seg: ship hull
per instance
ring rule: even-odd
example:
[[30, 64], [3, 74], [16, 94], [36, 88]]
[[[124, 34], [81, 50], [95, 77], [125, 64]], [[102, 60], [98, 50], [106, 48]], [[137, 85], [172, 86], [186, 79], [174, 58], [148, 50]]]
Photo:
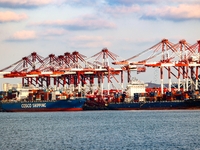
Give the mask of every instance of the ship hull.
[[108, 104], [108, 109], [111, 110], [168, 110], [173, 109], [171, 110], [180, 109], [200, 109], [200, 101], [197, 101], [190, 100], [186, 101], [176, 101], [170, 102], [172, 101], [155, 102], [142, 102], [124, 103], [112, 103]]
[[44, 101], [26, 102], [4, 102], [0, 104], [1, 111], [8, 112], [39, 112], [62, 111], [81, 111], [83, 110], [83, 106], [86, 100], [86, 98], [76, 98], [78, 99], [66, 100], [62, 100], [48, 101]]

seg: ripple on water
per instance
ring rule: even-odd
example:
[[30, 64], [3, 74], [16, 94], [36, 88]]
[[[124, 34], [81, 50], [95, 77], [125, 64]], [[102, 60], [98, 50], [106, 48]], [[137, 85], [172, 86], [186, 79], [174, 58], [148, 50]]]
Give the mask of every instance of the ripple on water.
[[200, 148], [200, 121], [200, 111], [185, 111], [179, 110], [181, 111], [105, 111], [61, 112], [39, 113], [0, 113], [1, 124], [0, 125], [0, 136], [1, 134], [0, 143], [1, 149], [10, 150], [22, 149], [26, 150], [48, 149], [48, 150], [85, 149], [92, 149], [90, 150], [99, 149], [108, 149], [119, 150], [124, 149], [128, 150], [137, 149], [186, 149], [195, 150]]

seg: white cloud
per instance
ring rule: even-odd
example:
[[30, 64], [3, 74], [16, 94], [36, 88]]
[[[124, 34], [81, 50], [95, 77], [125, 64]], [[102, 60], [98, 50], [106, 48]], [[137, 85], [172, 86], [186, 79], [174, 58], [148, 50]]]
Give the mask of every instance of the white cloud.
[[32, 40], [36, 39], [36, 35], [35, 31], [34, 31], [22, 30], [24, 31], [19, 31], [14, 33], [9, 39], [9, 40], [16, 41], [21, 41]]
[[111, 14], [113, 15], [111, 16], [127, 15], [125, 14], [139, 13], [137, 12], [141, 11], [141, 7], [139, 5], [135, 5], [129, 6], [119, 5], [121, 6], [108, 6], [105, 8], [105, 12]]
[[17, 14], [13, 12], [9, 11], [5, 11], [7, 12], [0, 12], [0, 22], [10, 22], [15, 21], [15, 22], [27, 19], [28, 18], [26, 14], [25, 13]]
[[152, 8], [148, 8], [145, 12], [143, 16], [143, 18], [148, 19], [160, 19], [158, 18], [164, 19], [178, 21], [192, 19], [200, 19], [200, 5], [193, 5], [181, 4], [178, 6], [167, 6], [154, 9]]
[[112, 29], [116, 27], [116, 25], [112, 22], [105, 19], [98, 18], [97, 16], [87, 15], [83, 16], [82, 16], [76, 19], [66, 20], [61, 20], [45, 21], [37, 23], [33, 23], [30, 25], [35, 26], [43, 26], [60, 27], [69, 30], [91, 30], [108, 29]]
[[86, 47], [95, 48], [100, 47], [104, 48], [102, 47], [109, 47], [111, 44], [112, 43], [106, 40], [106, 39], [101, 36], [93, 36], [83, 35], [79, 35], [81, 36], [76, 36], [69, 39], [70, 41], [71, 46], [74, 47], [81, 47], [81, 48]]
[[50, 28], [52, 29], [48, 29], [42, 32], [41, 35], [44, 36], [60, 36], [66, 34], [66, 30], [62, 29], [58, 29]]
[[0, 0], [0, 7], [9, 7], [13, 8], [26, 7], [37, 7], [45, 5], [52, 3], [53, 0]]

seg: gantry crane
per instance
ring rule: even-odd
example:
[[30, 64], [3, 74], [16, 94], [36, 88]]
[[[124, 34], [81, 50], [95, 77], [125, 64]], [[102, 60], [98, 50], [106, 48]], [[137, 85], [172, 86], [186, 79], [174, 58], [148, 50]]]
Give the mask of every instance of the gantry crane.
[[[194, 90], [198, 89], [199, 74], [200, 58], [199, 54], [200, 52], [200, 40], [196, 43], [192, 45], [186, 42], [186, 40], [181, 40], [176, 44], [174, 44], [167, 39], [163, 39], [158, 43], [151, 47], [127, 59], [122, 60], [118, 60], [118, 56], [106, 48], [104, 48], [98, 53], [88, 58], [77, 51], [71, 52], [66, 52], [62, 55], [49, 54], [46, 58], [41, 56], [34, 52], [11, 65], [0, 70], [4, 78], [11, 78], [18, 77], [22, 78], [22, 84], [25, 85], [33, 84], [41, 87], [45, 86], [48, 87], [53, 84], [54, 87], [58, 87], [61, 86], [67, 88], [77, 88], [79, 93], [89, 82], [89, 87], [91, 91], [93, 91], [92, 87], [97, 79], [98, 87], [103, 94], [103, 87], [104, 79], [107, 78], [108, 92], [110, 88], [110, 84], [114, 84], [113, 83], [112, 79], [121, 85], [121, 89], [123, 89], [123, 74], [125, 70], [128, 75], [128, 83], [131, 79], [131, 70], [137, 71], [138, 73], [146, 71], [146, 67], [159, 68], [160, 72], [161, 90], [163, 95], [164, 77], [164, 70], [168, 71], [167, 72], [169, 85], [168, 88], [171, 92], [171, 84], [172, 86], [171, 75], [178, 79], [178, 90], [180, 90], [181, 78], [183, 79], [183, 91], [189, 91], [189, 82]], [[112, 64], [121, 66], [121, 68], [116, 68], [110, 65], [110, 61], [113, 61]], [[149, 53], [150, 53], [145, 59], [140, 57], [143, 55]], [[121, 82], [119, 82], [116, 76], [121, 75]]]

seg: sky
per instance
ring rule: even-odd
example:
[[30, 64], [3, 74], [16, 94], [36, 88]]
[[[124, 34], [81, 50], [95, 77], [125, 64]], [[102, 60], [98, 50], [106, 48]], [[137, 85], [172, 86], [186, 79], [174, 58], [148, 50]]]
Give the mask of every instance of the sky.
[[[18, 61], [34, 52], [46, 58], [50, 54], [61, 55], [67, 52], [72, 52], [76, 51], [88, 57], [92, 56], [99, 52], [105, 47], [110, 51], [116, 54], [123, 59], [127, 59], [156, 44], [165, 38], [174, 43], [178, 43], [179, 40], [184, 39], [189, 43], [192, 44], [196, 43], [200, 38], [200, 0], [167, 0], [163, 1], [157, 0], [0, 0], [0, 62], [0, 70]], [[145, 81], [149, 81], [156, 80], [158, 72], [152, 74], [152, 70], [148, 72], [139, 74], [138, 78]], [[148, 73], [150, 76], [147, 78]]]

